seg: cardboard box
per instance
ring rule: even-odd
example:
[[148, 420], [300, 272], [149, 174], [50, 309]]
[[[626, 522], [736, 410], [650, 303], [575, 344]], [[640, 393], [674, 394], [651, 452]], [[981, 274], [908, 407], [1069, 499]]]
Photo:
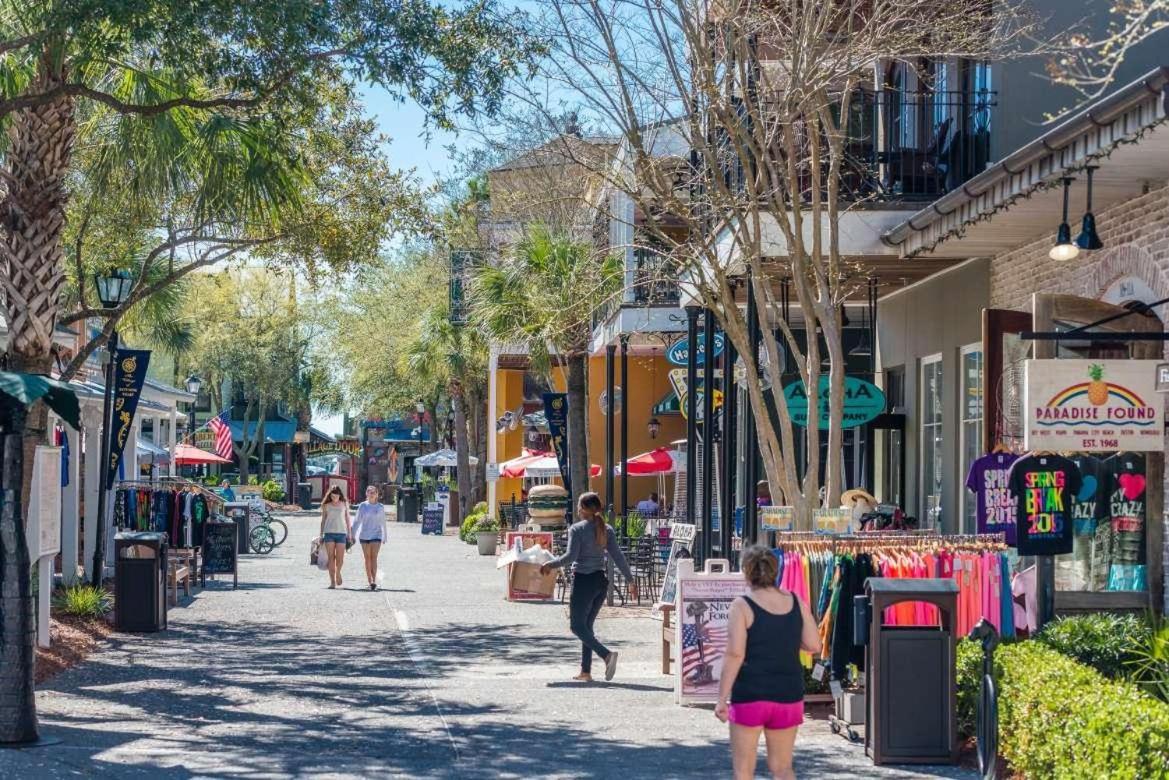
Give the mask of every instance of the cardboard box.
[[544, 575], [540, 575], [540, 565], [531, 563], [517, 562], [510, 564], [508, 572], [508, 600], [540, 600], [552, 598], [555, 592], [557, 573], [554, 569]]

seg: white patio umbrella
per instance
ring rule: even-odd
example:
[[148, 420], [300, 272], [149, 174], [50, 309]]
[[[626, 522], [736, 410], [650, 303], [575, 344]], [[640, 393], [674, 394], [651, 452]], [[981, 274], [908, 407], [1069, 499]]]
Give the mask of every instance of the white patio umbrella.
[[[414, 466], [431, 467], [443, 467], [450, 468], [457, 467], [457, 454], [453, 449], [445, 448], [416, 458], [414, 462]], [[473, 466], [478, 464], [479, 460], [474, 456], [468, 456], [468, 463]]]

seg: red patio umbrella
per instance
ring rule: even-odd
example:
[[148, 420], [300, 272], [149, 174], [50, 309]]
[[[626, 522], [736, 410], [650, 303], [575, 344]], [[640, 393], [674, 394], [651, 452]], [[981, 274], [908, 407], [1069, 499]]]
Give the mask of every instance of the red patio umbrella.
[[552, 454], [547, 452], [535, 451], [523, 448], [520, 456], [504, 462], [500, 464], [500, 476], [507, 478], [518, 478], [523, 477], [528, 464]]
[[[640, 476], [666, 474], [676, 471], [682, 455], [669, 447], [660, 447], [651, 451], [637, 455], [628, 459], [628, 472], [630, 476]], [[620, 473], [621, 465], [619, 462], [615, 468], [616, 473]]]
[[178, 465], [223, 464], [228, 464], [232, 462], [215, 454], [187, 444], [179, 444], [175, 447], [174, 456], [174, 462]]

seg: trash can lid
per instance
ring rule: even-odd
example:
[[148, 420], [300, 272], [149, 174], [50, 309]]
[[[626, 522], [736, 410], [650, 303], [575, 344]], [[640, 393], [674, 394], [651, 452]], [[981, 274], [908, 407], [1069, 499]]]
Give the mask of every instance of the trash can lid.
[[163, 542], [167, 534], [158, 532], [120, 532], [115, 535], [115, 541], [125, 541], [137, 543], [142, 542]]
[[925, 594], [954, 593], [958, 592], [958, 585], [953, 579], [947, 578], [869, 578], [866, 582], [866, 590], [871, 593], [920, 593]]

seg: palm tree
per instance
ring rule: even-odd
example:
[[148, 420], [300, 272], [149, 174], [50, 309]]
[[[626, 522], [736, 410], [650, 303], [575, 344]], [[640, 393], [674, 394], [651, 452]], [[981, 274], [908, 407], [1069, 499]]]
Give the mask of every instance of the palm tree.
[[576, 493], [585, 491], [590, 481], [586, 423], [588, 357], [594, 311], [619, 292], [623, 279], [623, 264], [617, 256], [599, 256], [593, 246], [537, 224], [528, 228], [519, 243], [494, 266], [485, 266], [475, 275], [471, 298], [473, 315], [494, 341], [526, 347], [535, 367], [548, 369], [554, 361], [567, 368], [568, 428], [570, 475]]
[[480, 402], [486, 378], [486, 347], [479, 332], [473, 329], [451, 324], [447, 305], [430, 307], [423, 315], [419, 333], [407, 348], [407, 365], [420, 381], [443, 387], [450, 398], [454, 419], [454, 433], [457, 461], [456, 474], [459, 492], [459, 519], [466, 517], [475, 498], [469, 455], [471, 451], [468, 423], [469, 401]]

